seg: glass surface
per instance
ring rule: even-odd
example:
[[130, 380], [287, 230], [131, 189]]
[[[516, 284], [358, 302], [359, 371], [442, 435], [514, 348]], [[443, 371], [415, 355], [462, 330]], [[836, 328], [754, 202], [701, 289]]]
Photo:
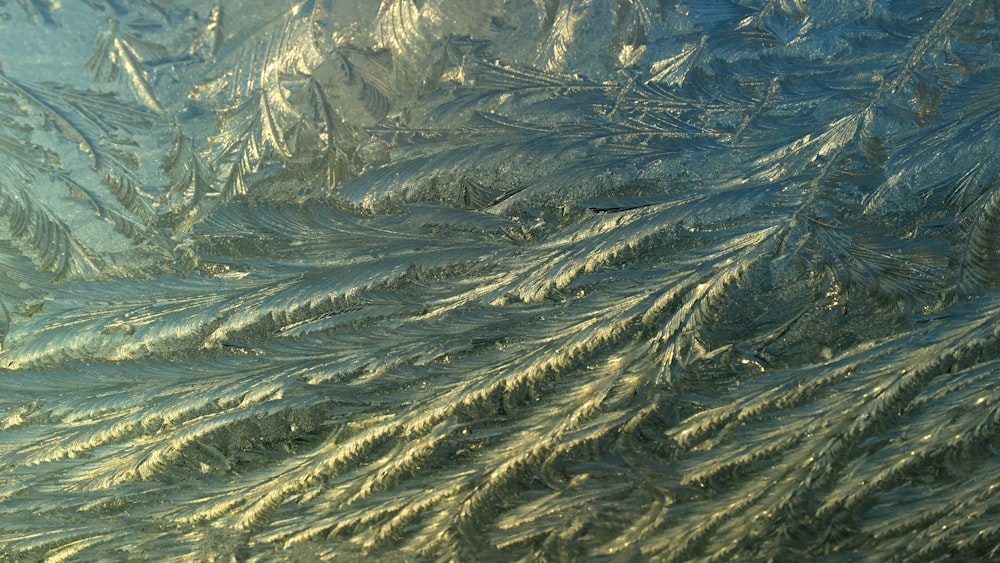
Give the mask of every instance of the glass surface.
[[988, 559], [1000, 556], [998, 428], [1000, 277], [1000, 9], [996, 1], [618, 0], [356, 0], [352, 1], [6, 0], [0, 8], [0, 552], [11, 560], [623, 560]]

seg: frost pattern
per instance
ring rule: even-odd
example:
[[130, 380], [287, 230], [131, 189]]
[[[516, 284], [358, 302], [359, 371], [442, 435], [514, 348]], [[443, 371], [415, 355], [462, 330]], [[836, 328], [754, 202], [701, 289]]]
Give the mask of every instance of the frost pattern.
[[4, 34], [83, 30], [93, 36], [93, 54], [78, 64], [84, 84], [0, 68], [0, 548], [12, 559], [193, 559], [302, 560], [399, 555], [417, 560], [783, 560], [836, 556], [902, 560], [1000, 557], [998, 370], [1000, 295], [1000, 10], [992, 0], [880, 1], [423, 0], [261, 2], [257, 12], [238, 2], [90, 0], [75, 7], [93, 21], [70, 20], [70, 7], [47, 1], [0, 2]]

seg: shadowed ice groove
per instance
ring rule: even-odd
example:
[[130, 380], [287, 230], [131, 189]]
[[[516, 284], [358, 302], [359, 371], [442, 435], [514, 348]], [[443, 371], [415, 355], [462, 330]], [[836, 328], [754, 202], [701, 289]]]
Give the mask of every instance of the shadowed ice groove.
[[0, 1], [0, 552], [9, 560], [721, 560], [986, 560], [1000, 556], [997, 363], [1000, 346], [1000, 170], [995, 160], [1000, 132], [1000, 8], [989, 0], [905, 1], [398, 0], [284, 2], [88, 0], [77, 3]]

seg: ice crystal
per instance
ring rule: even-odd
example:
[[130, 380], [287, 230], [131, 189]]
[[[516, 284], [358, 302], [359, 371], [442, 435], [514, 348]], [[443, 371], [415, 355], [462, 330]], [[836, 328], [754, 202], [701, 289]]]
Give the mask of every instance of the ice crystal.
[[911, 1], [383, 0], [379, 2], [147, 0], [60, 2], [1, 2], [0, 145], [0, 548], [8, 559], [318, 560], [361, 557], [418, 560], [799, 560], [826, 556], [900, 560], [1000, 558], [997, 356], [1000, 307], [1000, 10], [994, 0]]

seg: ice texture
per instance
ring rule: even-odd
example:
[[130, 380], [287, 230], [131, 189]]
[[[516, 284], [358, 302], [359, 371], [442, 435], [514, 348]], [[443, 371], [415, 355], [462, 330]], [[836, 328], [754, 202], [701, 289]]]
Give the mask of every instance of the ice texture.
[[1000, 5], [994, 0], [321, 0], [292, 3], [286, 0], [6, 0], [0, 8], [0, 552], [9, 560], [394, 561], [986, 560], [1000, 558], [1000, 323]]

